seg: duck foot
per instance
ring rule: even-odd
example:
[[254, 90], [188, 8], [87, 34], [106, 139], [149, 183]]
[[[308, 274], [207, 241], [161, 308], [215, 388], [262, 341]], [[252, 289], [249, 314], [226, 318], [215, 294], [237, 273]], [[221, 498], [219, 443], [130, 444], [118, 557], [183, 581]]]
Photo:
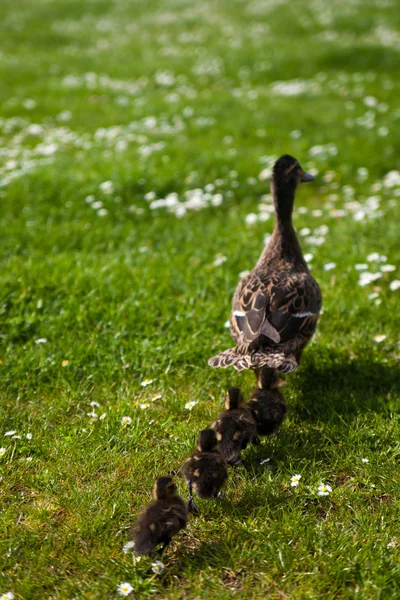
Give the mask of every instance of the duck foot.
[[197, 506], [194, 501], [193, 497], [190, 497], [188, 502], [187, 509], [188, 507], [188, 512], [197, 515], [199, 514], [199, 511]]
[[238, 456], [234, 458], [228, 461], [227, 461], [230, 466], [235, 467], [239, 466], [243, 464], [243, 459], [239, 456]]

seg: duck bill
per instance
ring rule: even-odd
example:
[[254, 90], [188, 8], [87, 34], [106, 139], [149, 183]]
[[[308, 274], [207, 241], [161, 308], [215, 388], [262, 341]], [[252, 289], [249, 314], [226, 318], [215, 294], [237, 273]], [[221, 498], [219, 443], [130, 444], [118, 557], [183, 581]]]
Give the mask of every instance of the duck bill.
[[315, 179], [315, 177], [309, 173], [303, 172], [302, 175], [301, 182], [307, 182], [314, 181]]

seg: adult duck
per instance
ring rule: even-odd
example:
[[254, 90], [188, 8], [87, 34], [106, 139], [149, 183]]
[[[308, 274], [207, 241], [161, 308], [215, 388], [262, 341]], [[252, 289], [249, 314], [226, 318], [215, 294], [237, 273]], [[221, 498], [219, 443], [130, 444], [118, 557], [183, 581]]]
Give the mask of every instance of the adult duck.
[[292, 215], [296, 189], [299, 183], [316, 179], [304, 171], [297, 160], [288, 154], [279, 158], [272, 169], [271, 189], [276, 215], [276, 223], [271, 239], [261, 255], [254, 269], [240, 281], [233, 298], [230, 325], [231, 334], [237, 345], [222, 352], [208, 361], [210, 366], [224, 368], [232, 365], [239, 371], [246, 369], [255, 369], [259, 387], [268, 387], [275, 370], [285, 373], [293, 371], [298, 367], [302, 351], [315, 331], [321, 306], [321, 294], [318, 284], [311, 275], [301, 250], [292, 222]]

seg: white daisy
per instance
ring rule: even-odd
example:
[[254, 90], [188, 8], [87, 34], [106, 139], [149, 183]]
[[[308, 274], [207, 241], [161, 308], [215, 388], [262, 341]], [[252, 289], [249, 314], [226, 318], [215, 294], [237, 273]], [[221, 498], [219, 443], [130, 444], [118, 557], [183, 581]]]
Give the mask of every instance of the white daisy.
[[130, 425], [132, 422], [132, 418], [129, 416], [125, 416], [121, 418], [121, 423], [124, 427], [126, 425]]
[[388, 264], [386, 265], [382, 265], [381, 270], [383, 272], [391, 272], [396, 270], [396, 266]]
[[369, 459], [367, 458], [362, 458], [361, 461], [363, 463], [369, 463]]
[[6, 436], [12, 436], [16, 434], [16, 430], [11, 430], [7, 432], [3, 435]]
[[142, 403], [141, 405], [140, 403], [140, 408], [143, 410], [149, 408], [150, 404], [148, 403]]
[[251, 225], [256, 223], [258, 219], [257, 214], [255, 213], [250, 213], [246, 215], [245, 220], [246, 224]]
[[337, 263], [331, 262], [324, 264], [324, 269], [325, 271], [329, 271], [335, 268]]
[[0, 596], [0, 600], [12, 600], [14, 599], [14, 595], [12, 591], [5, 593]]
[[400, 280], [393, 280], [389, 285], [390, 290], [395, 291], [400, 288]]
[[112, 194], [114, 190], [113, 182], [111, 181], [103, 181], [99, 186], [99, 188], [103, 193], [108, 194]]
[[27, 432], [26, 437], [28, 440], [32, 440], [32, 433], [28, 433]]
[[119, 584], [117, 589], [118, 593], [122, 596], [128, 596], [133, 590], [134, 589], [130, 583], [126, 582]]
[[123, 547], [123, 553], [126, 554], [131, 550], [133, 551], [135, 545], [134, 541], [128, 541]]
[[213, 263], [214, 266], [219, 266], [223, 264], [227, 259], [227, 257], [221, 254], [217, 254], [215, 259]]
[[149, 379], [148, 378], [144, 379], [141, 383], [141, 386], [144, 387], [145, 387], [151, 384], [152, 382], [153, 384], [153, 379]]
[[313, 259], [313, 255], [310, 253], [308, 253], [304, 255], [304, 260], [305, 258], [306, 262], [311, 262]]
[[293, 476], [292, 475], [290, 482], [291, 480], [291, 487], [297, 487], [302, 476], [298, 474]]
[[198, 402], [196, 401], [190, 401], [185, 404], [185, 408], [189, 410], [193, 410], [191, 409], [196, 405], [197, 405]]
[[152, 563], [152, 571], [157, 575], [158, 575], [162, 574], [165, 570], [165, 566], [163, 562], [159, 560], [156, 560], [156, 561]]
[[6, 453], [7, 449], [3, 447], [4, 448], [0, 448], [0, 457], [1, 457]]
[[385, 340], [387, 336], [384, 334], [376, 334], [373, 339], [374, 339], [375, 342], [380, 343]]
[[47, 339], [45, 338], [39, 338], [35, 340], [35, 343], [38, 344], [43, 344], [47, 343]]
[[332, 488], [328, 485], [324, 484], [321, 483], [318, 487], [318, 495], [321, 496], [327, 496], [332, 492]]

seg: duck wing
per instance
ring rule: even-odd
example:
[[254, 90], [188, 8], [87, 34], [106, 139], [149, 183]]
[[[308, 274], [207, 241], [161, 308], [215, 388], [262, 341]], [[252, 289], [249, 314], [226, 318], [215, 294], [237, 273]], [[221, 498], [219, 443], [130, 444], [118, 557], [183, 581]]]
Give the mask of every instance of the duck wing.
[[230, 327], [232, 336], [238, 344], [245, 343], [249, 343], [257, 339], [260, 335], [264, 335], [276, 343], [280, 343], [280, 335], [276, 328], [267, 320], [270, 304], [270, 296], [267, 287], [255, 273], [251, 272], [239, 285], [233, 298], [232, 309], [230, 320]]
[[301, 331], [302, 335], [306, 334], [306, 330], [310, 327], [310, 335], [312, 335], [321, 307], [321, 293], [318, 285], [309, 273], [302, 273], [286, 274], [284, 286], [277, 276], [273, 279], [268, 287], [270, 302], [267, 318], [273, 327], [279, 332], [280, 338], [280, 342], [284, 343], [294, 339]]
[[290, 274], [286, 271], [275, 275], [268, 281], [264, 283], [256, 273], [252, 272], [246, 277], [238, 288], [234, 296], [230, 323], [232, 336], [238, 344], [249, 344], [262, 335], [276, 344], [284, 343], [295, 338], [307, 323], [314, 324], [318, 316], [321, 305], [321, 295], [318, 285], [308, 272]]

